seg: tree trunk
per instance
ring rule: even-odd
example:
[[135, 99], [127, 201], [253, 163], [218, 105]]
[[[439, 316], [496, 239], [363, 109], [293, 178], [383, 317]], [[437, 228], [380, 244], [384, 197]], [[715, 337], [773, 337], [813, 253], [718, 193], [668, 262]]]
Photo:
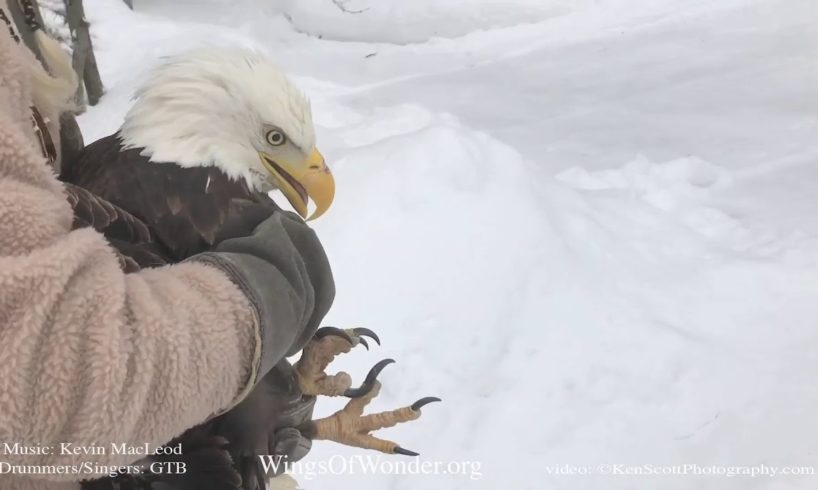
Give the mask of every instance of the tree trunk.
[[[44, 62], [34, 37], [34, 32], [30, 24], [26, 19], [26, 15], [18, 0], [8, 0], [7, 5], [11, 15], [12, 21], [18, 29], [20, 37], [23, 42], [36, 56], [42, 62]], [[32, 5], [36, 6], [36, 0], [31, 0]], [[39, 14], [39, 7], [37, 11]]]
[[76, 97], [76, 101], [79, 106], [85, 106], [85, 94], [87, 94], [87, 102], [94, 106], [99, 100], [104, 92], [104, 88], [100, 77], [93, 50], [93, 46], [89, 29], [89, 24], [85, 18], [82, 0], [66, 0], [66, 18], [72, 35], [73, 49], [73, 66], [78, 76], [84, 83], [79, 85]]
[[[90, 105], [96, 105], [104, 93], [104, 87], [102, 83], [92, 45], [89, 49], [83, 73], [83, 76]], [[90, 46], [91, 41], [90, 36], [88, 41]]]

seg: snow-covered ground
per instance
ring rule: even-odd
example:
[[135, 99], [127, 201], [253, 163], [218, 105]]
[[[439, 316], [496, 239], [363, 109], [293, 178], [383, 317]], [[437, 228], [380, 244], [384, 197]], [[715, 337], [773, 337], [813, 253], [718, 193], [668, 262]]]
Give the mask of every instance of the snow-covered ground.
[[[813, 0], [347, 0], [342, 13], [330, 0], [135, 0], [135, 13], [116, 0], [85, 0], [107, 96], [79, 120], [89, 141], [115, 131], [144, 72], [161, 56], [203, 44], [241, 44], [263, 48], [291, 72], [313, 100], [320, 146], [337, 176], [338, 192], [335, 207], [315, 224], [333, 264], [339, 294], [327, 324], [376, 328], [384, 347], [349, 354], [334, 365], [360, 376], [383, 356], [399, 360], [383, 373], [384, 388], [372, 409], [391, 409], [426, 395], [441, 395], [445, 403], [429, 406], [420, 420], [381, 434], [423, 454], [421, 461], [480, 463], [480, 467], [459, 465], [468, 475], [394, 475], [352, 466], [353, 475], [300, 475], [302, 488], [411, 489], [813, 489], [818, 476], [747, 477], [555, 475], [554, 471], [601, 464], [767, 466], [815, 465], [818, 452], [818, 45], [818, 3]], [[317, 442], [309, 461], [343, 463], [333, 457], [371, 454]], [[321, 401], [321, 415], [338, 408], [340, 401]], [[373, 455], [376, 464], [408, 459]]]

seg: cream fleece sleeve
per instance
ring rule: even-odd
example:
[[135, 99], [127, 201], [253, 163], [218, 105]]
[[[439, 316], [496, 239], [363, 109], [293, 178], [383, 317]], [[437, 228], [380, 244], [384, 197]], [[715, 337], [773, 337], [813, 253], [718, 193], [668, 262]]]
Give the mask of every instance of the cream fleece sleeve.
[[[239, 288], [218, 268], [197, 261], [128, 275], [122, 274], [117, 258], [103, 236], [89, 229], [71, 231], [72, 213], [61, 186], [41, 156], [32, 135], [27, 75], [18, 47], [4, 29], [0, 33], [0, 285], [0, 443], [18, 444], [22, 447], [49, 449], [50, 454], [31, 455], [0, 450], [0, 462], [29, 465], [71, 465], [85, 462], [122, 466], [136, 459], [133, 455], [116, 455], [109, 449], [101, 455], [65, 454], [62, 442], [78, 448], [110, 447], [114, 444], [161, 444], [230, 405], [247, 390], [254, 377], [260, 349], [257, 314]], [[50, 474], [31, 479], [78, 480], [95, 475]]]

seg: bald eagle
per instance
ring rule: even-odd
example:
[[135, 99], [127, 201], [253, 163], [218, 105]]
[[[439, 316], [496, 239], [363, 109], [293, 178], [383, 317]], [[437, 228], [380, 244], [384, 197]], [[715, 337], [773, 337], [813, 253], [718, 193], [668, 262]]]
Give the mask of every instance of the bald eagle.
[[[316, 145], [309, 101], [269, 59], [260, 53], [239, 49], [217, 48], [191, 52], [169, 59], [155, 68], [135, 95], [135, 101], [118, 131], [87, 146], [73, 161], [64, 163], [61, 177], [75, 211], [75, 225], [90, 225], [104, 233], [121, 255], [124, 270], [175, 263], [206, 250], [226, 238], [250, 235], [258, 224], [279, 209], [267, 193], [278, 188], [301, 217], [313, 219], [322, 215], [334, 200], [334, 179]], [[190, 430], [173, 442], [182, 444], [190, 473], [164, 478], [162, 488], [187, 489], [238, 489], [263, 488], [264, 475], [255, 456], [259, 434], [270, 432], [271, 417], [284, 409], [270, 405], [270, 399], [257, 392], [233, 412]], [[285, 362], [264, 378], [264, 390], [292, 391], [295, 378]], [[109, 478], [85, 483], [85, 489], [115, 489], [115, 481]], [[311, 216], [307, 213], [310, 199], [316, 207]]]
[[[257, 225], [279, 209], [267, 193], [277, 188], [302, 218], [315, 220], [331, 206], [335, 191], [334, 179], [317, 147], [310, 105], [306, 98], [270, 60], [258, 52], [213, 47], [171, 58], [153, 70], [145, 84], [136, 93], [135, 102], [118, 131], [87, 146], [75, 160], [63, 165], [62, 177], [75, 211], [75, 224], [87, 224], [104, 233], [122, 256], [125, 270], [179, 262], [229, 238], [250, 235]], [[302, 422], [298, 429], [310, 439], [324, 439], [392, 454], [417, 455], [393, 443], [372, 437], [369, 432], [419, 418], [421, 406], [440, 399], [430, 396], [395, 411], [363, 416], [363, 407], [378, 393], [377, 375], [392, 359], [375, 364], [360, 388], [350, 388], [351, 379], [345, 372], [331, 377], [323, 372], [333, 357], [365, 342], [362, 337], [378, 338], [368, 329], [341, 330], [326, 326], [309, 342], [295, 367], [282, 360], [241, 404], [223, 416], [189, 430], [173, 442], [182, 444], [189, 473], [174, 476], [166, 475], [157, 489], [264, 489], [266, 476], [257, 455], [268, 451], [258, 436], [279, 429], [278, 415], [294, 410], [270, 393], [345, 396], [354, 398], [344, 409], [325, 419]], [[108, 478], [84, 483], [84, 489], [151, 488], [156, 481], [122, 482]], [[310, 216], [308, 209], [310, 200], [316, 207]]]
[[[307, 219], [309, 200], [316, 204], [310, 220], [320, 216], [332, 205], [335, 189], [333, 177], [315, 143], [315, 135], [309, 101], [268, 58], [257, 52], [223, 48], [211, 48], [172, 58], [153, 70], [147, 82], [136, 93], [134, 103], [118, 131], [91, 144], [69, 165], [65, 165], [60, 179], [82, 188], [125, 210], [147, 224], [154, 233], [151, 256], [160, 255], [172, 263], [207, 250], [223, 239], [247, 234], [277, 207], [267, 192], [279, 189], [298, 214]], [[140, 266], [158, 265], [148, 260]]]

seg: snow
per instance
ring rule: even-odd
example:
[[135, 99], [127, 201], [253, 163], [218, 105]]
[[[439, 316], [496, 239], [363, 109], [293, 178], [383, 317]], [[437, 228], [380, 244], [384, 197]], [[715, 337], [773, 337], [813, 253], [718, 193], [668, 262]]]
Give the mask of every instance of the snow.
[[[416, 489], [759, 489], [814, 488], [814, 476], [749, 477], [556, 475], [547, 471], [559, 465], [812, 465], [818, 448], [818, 393], [816, 389], [818, 297], [818, 154], [814, 143], [818, 125], [818, 4], [810, 0], [723, 0], [447, 1], [351, 0], [345, 6], [363, 13], [342, 13], [330, 0], [136, 1], [136, 12], [112, 0], [85, 0], [107, 96], [79, 120], [89, 141], [115, 131], [144, 72], [161, 57], [203, 44], [240, 44], [265, 49], [289, 71], [312, 98], [320, 146], [337, 177], [338, 193], [333, 209], [314, 224], [333, 264], [339, 293], [327, 324], [371, 327], [381, 334], [384, 346], [343, 356], [332, 365], [360, 377], [377, 360], [391, 356], [399, 362], [383, 371], [383, 390], [370, 409], [391, 409], [427, 395], [440, 395], [445, 403], [429, 406], [419, 421], [383, 431], [383, 436], [422, 453], [421, 461], [480, 462], [479, 475], [399, 475], [387, 474], [295, 475], [303, 488]], [[317, 441], [308, 460], [327, 463], [335, 455], [370, 455], [382, 462], [406, 461]], [[320, 400], [319, 415], [331, 413], [341, 401]]]

